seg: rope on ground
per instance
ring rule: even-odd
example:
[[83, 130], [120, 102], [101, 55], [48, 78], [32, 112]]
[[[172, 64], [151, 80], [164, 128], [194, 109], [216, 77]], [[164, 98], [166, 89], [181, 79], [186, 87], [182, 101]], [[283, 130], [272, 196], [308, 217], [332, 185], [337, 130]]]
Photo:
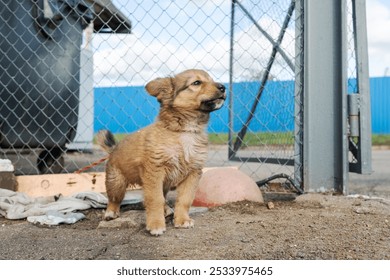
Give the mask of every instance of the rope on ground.
[[79, 174], [88, 170], [98, 165], [99, 165], [104, 162], [109, 158], [109, 156], [105, 156], [107, 157], [104, 157], [92, 163], [91, 164], [84, 167], [74, 172], [74, 173]]

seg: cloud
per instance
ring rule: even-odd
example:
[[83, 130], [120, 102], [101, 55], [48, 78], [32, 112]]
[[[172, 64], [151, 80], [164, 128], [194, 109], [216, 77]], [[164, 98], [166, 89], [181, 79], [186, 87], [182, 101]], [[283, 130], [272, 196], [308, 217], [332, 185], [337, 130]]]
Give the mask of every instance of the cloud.
[[94, 55], [94, 81], [97, 86], [119, 86], [142, 85], [153, 78], [168, 76], [189, 68], [202, 68], [211, 71], [224, 72], [228, 69], [224, 66], [228, 64], [228, 59], [226, 41], [222, 40], [213, 44], [206, 44], [204, 48], [192, 50], [188, 48], [184, 45], [160, 42], [156, 40], [150, 44], [137, 37], [130, 35], [123, 39], [114, 49], [106, 48], [96, 51]]
[[133, 35], [110, 35], [110, 38], [106, 40], [112, 45], [112, 40], [117, 41], [112, 49], [103, 42], [104, 47], [98, 48], [94, 55], [94, 79], [96, 85], [103, 86], [118, 86], [141, 85], [154, 76], [159, 73], [168, 74], [166, 68], [167, 62], [174, 47], [169, 45], [165, 45], [157, 41], [150, 45]]
[[[251, 23], [250, 27], [242, 30], [235, 36], [234, 55], [234, 74], [237, 80], [251, 80], [263, 72], [270, 60], [270, 58], [273, 47], [272, 43], [268, 40], [265, 37], [253, 23]], [[279, 80], [293, 79], [293, 71], [278, 53], [271, 69], [271, 75]], [[280, 47], [286, 54], [290, 61], [294, 62], [295, 50], [295, 45], [294, 41], [295, 33], [293, 27], [290, 27], [286, 29], [282, 43]], [[270, 18], [263, 18], [257, 22], [261, 28], [265, 28], [267, 33], [276, 41], [281, 31], [281, 22], [278, 22]]]
[[366, 2], [367, 8], [367, 33], [369, 49], [369, 66], [370, 76], [383, 76], [387, 70], [387, 75], [390, 76], [390, 38], [389, 34], [390, 26], [390, 3], [386, 1], [371, 0]]
[[[151, 45], [144, 44], [142, 40], [132, 39], [124, 41], [114, 49], [106, 49], [97, 51], [94, 56], [94, 80], [96, 86], [119, 86], [142, 85], [153, 78], [171, 75], [189, 68], [201, 68], [211, 72], [215, 79], [224, 82], [229, 82], [229, 71], [230, 43], [228, 39], [224, 38], [214, 42], [209, 42], [202, 48], [195, 50], [186, 49], [185, 46], [168, 45], [155, 42]], [[262, 38], [263, 44], [247, 40], [248, 34], [240, 35], [242, 45], [236, 44], [234, 66], [234, 75], [237, 81], [247, 80], [257, 73], [262, 71], [265, 67], [270, 55], [271, 45]], [[276, 59], [274, 68], [279, 72], [289, 67], [279, 58]], [[269, 48], [261, 49], [258, 45], [269, 46]], [[245, 48], [249, 44], [251, 48]], [[131, 42], [130, 47], [127, 42]]]
[[132, 3], [121, 7], [133, 22], [133, 35], [117, 35], [95, 34], [93, 39], [94, 55], [94, 78], [95, 86], [112, 86], [143, 85], [149, 80], [156, 77], [171, 75], [187, 68], [203, 68], [211, 72], [216, 79], [226, 76], [229, 59], [229, 41], [223, 37], [229, 33], [230, 20], [224, 12], [230, 13], [230, 3], [222, 0], [207, 1], [203, 0], [193, 1], [164, 1], [154, 2], [142, 1], [138, 4]]
[[[119, 86], [142, 85], [153, 78], [171, 75], [188, 68], [202, 68], [210, 72], [217, 81], [229, 82], [230, 30], [230, 6], [224, 1], [211, 1], [199, 0], [190, 2], [190, 9], [176, 2], [170, 2], [170, 7], [166, 6], [168, 2], [161, 1], [160, 7], [155, 5], [147, 10], [141, 9], [142, 5], [137, 7], [129, 14], [138, 21], [134, 23], [133, 35], [120, 35], [96, 34], [93, 39], [94, 55], [94, 78], [95, 86]], [[236, 16], [238, 24], [235, 28], [234, 60], [233, 71], [235, 81], [249, 80], [265, 69], [272, 50], [272, 46], [251, 21], [241, 13], [237, 12]], [[387, 33], [390, 28], [390, 5], [384, 0], [369, 0], [367, 4], [367, 12], [370, 71], [370, 76], [382, 76], [386, 68], [390, 66], [390, 41]], [[265, 13], [260, 13], [255, 9], [248, 8], [253, 14], [255, 18], [259, 18], [258, 24], [265, 29], [276, 41], [289, 1], [284, 1], [284, 5], [274, 6]], [[280, 80], [292, 79], [294, 74], [283, 59], [278, 54], [271, 72], [272, 76]], [[293, 60], [295, 53], [295, 26], [291, 23], [286, 32], [282, 47], [288, 56]], [[202, 5], [207, 5], [208, 9], [202, 9]]]

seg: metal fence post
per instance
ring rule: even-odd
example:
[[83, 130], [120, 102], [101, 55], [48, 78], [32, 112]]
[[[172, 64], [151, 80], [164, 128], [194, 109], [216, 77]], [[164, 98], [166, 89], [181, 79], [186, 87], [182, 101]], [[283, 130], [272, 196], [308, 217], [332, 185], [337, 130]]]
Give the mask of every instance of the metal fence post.
[[234, 56], [233, 51], [234, 53], [234, 36], [235, 14], [235, 0], [231, 0], [231, 10], [230, 33], [230, 46], [229, 69], [229, 97], [228, 101], [229, 106], [228, 125], [229, 129], [228, 134], [228, 156], [229, 160], [230, 158], [235, 156], [235, 152], [233, 146], [234, 145], [233, 140], [233, 117], [234, 119], [233, 110], [233, 94], [234, 96], [233, 87], [233, 68], [234, 64], [233, 60]]
[[347, 85], [346, 81], [347, 75], [347, 64], [346, 13], [346, 5], [345, 0], [304, 0], [304, 77], [303, 148], [303, 166], [304, 190], [310, 192], [318, 192], [333, 191], [346, 193], [348, 180], [347, 117]]
[[372, 170], [371, 157], [372, 159], [371, 150], [372, 141], [371, 138], [371, 110], [369, 77], [368, 66], [367, 25], [366, 27], [366, 0], [354, 0], [352, 3], [353, 11], [354, 39], [354, 43], [356, 55], [356, 66], [357, 88], [357, 92], [351, 95], [359, 99], [359, 105], [357, 109], [358, 122], [358, 134], [359, 140], [357, 146], [356, 156], [357, 162], [350, 163], [350, 171], [362, 174], [371, 174]]
[[294, 122], [294, 179], [296, 184], [303, 187], [303, 96], [304, 74], [304, 4], [304, 0], [296, 0], [295, 17], [295, 54], [295, 73], [294, 112], [295, 117]]

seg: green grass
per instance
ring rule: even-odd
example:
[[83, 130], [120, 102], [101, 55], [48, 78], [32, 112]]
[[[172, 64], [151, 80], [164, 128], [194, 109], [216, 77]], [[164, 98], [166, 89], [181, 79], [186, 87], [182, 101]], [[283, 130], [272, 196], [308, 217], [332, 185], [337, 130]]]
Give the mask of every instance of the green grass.
[[120, 141], [128, 135], [129, 134], [123, 133], [118, 133], [114, 135], [116, 141], [118, 142]]
[[[290, 133], [248, 133], [245, 135], [243, 143], [247, 146], [268, 145], [294, 145], [294, 136], [292, 132]], [[390, 134], [372, 134], [372, 146], [390, 146]], [[224, 144], [228, 143], [228, 134], [220, 134], [210, 133], [209, 136], [209, 142], [212, 144]], [[235, 142], [235, 135], [233, 139]]]
[[[273, 145], [294, 145], [294, 137], [292, 132], [285, 133], [247, 133], [244, 138], [243, 142], [243, 146], [250, 146]], [[209, 143], [215, 145], [224, 145], [228, 143], [228, 133], [209, 133]], [[390, 135], [384, 134], [372, 134], [372, 146], [390, 146]], [[121, 134], [115, 134], [115, 139], [118, 141], [122, 140], [127, 134]], [[233, 142], [235, 142], [236, 134], [233, 137]]]
[[375, 146], [390, 146], [390, 134], [373, 134], [372, 137], [372, 145]]
[[[243, 145], [246, 146], [273, 145], [294, 145], [294, 140], [293, 133], [246, 133], [246, 134], [243, 140]], [[214, 145], [223, 144], [228, 144], [228, 133], [215, 134], [217, 133], [209, 133], [209, 140], [210, 144], [216, 144]], [[233, 135], [233, 142], [235, 142], [237, 135]]]

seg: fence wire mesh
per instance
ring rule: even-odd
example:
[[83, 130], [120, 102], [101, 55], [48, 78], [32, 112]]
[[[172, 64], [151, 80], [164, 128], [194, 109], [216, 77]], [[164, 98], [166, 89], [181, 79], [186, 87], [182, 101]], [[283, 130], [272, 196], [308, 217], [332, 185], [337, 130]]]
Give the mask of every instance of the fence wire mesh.
[[[355, 39], [355, 33], [353, 21], [353, 0], [347, 2], [347, 30], [348, 52], [348, 94], [353, 94], [358, 92], [357, 81], [356, 83], [357, 75], [356, 62]], [[350, 148], [349, 155], [349, 163], [357, 163], [357, 158], [356, 154], [350, 150], [357, 150], [356, 138], [352, 137], [349, 137], [349, 144]]]
[[[295, 40], [302, 37], [302, 30], [296, 34], [294, 1], [286, 0], [273, 1], [255, 0], [247, 1], [201, 0], [197, 1], [59, 0], [1, 0], [0, 15], [1, 50], [0, 97], [0, 158], [10, 158], [18, 174], [73, 172], [105, 156], [93, 143], [94, 134], [100, 129], [109, 129], [120, 138], [124, 134], [133, 132], [154, 121], [158, 110], [158, 103], [145, 93], [143, 86], [153, 78], [172, 75], [188, 68], [200, 68], [209, 72], [214, 79], [227, 85], [230, 102], [212, 116], [209, 128], [210, 144], [208, 166], [237, 166], [257, 181], [279, 173], [298, 176], [296, 161], [299, 156], [302, 104], [298, 97], [300, 90], [296, 88], [295, 78], [301, 72], [295, 68], [296, 46], [301, 53], [303, 45]], [[104, 171], [104, 165], [98, 165], [88, 171]]]

